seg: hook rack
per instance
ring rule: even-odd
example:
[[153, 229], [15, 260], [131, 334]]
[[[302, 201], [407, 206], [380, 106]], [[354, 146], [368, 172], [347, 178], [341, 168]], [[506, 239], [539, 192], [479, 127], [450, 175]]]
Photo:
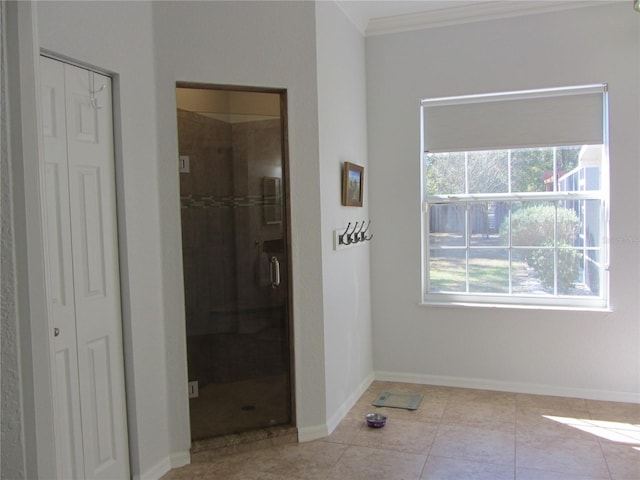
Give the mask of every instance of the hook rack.
[[363, 220], [362, 222], [356, 221], [353, 225], [350, 221], [345, 229], [334, 230], [334, 249], [337, 250], [346, 248], [358, 245], [362, 245], [373, 238], [372, 234], [367, 234], [371, 224], [370, 220], [367, 222]]

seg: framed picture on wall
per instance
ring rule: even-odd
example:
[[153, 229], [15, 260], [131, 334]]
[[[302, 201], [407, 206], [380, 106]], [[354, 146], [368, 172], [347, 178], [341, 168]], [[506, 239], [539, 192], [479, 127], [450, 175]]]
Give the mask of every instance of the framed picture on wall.
[[364, 167], [354, 164], [348, 162], [344, 162], [343, 177], [342, 204], [346, 206], [355, 206], [362, 207], [363, 201]]

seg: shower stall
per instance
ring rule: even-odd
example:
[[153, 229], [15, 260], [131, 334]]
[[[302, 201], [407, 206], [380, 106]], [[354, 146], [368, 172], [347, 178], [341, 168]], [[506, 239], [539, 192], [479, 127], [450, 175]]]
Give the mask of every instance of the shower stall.
[[176, 91], [179, 149], [180, 191], [191, 431], [192, 440], [196, 440], [293, 423], [292, 351], [291, 347], [289, 241], [286, 177], [287, 172], [286, 95], [285, 91], [178, 84]]

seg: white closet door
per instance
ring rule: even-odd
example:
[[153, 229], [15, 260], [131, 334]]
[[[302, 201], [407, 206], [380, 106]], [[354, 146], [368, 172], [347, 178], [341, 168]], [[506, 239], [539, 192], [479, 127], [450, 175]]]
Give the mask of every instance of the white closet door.
[[[46, 218], [49, 238], [55, 229], [49, 224], [69, 224], [70, 241], [63, 240], [65, 247], [64, 269], [71, 268], [77, 370], [70, 372], [69, 377], [77, 376], [78, 396], [67, 402], [75, 416], [69, 423], [61, 416], [59, 432], [78, 422], [81, 426], [82, 462], [74, 461], [74, 469], [84, 463], [84, 472], [71, 478], [112, 479], [129, 477], [129, 472], [118, 261], [117, 242], [113, 138], [110, 78], [70, 65], [43, 58], [42, 62], [62, 65], [64, 77], [64, 117], [62, 122], [66, 131], [66, 159], [62, 160], [62, 149], [52, 151], [51, 155], [61, 158], [50, 163], [64, 164], [67, 190], [63, 193], [61, 184], [59, 197], [67, 196], [67, 211], [59, 215], [68, 215], [68, 220]], [[72, 324], [65, 316], [65, 326], [55, 338], [57, 352], [59, 339]], [[69, 445], [75, 459], [79, 454], [74, 443]], [[45, 143], [45, 155], [48, 164], [50, 155]], [[47, 198], [54, 196], [47, 184]], [[79, 410], [75, 408], [74, 401], [79, 403]], [[59, 410], [67, 407], [61, 403]]]
[[75, 308], [72, 262], [66, 131], [65, 107], [64, 68], [62, 63], [42, 57], [40, 62], [44, 151], [44, 218], [47, 235], [47, 261], [50, 322], [56, 333], [53, 339], [53, 364], [56, 426], [57, 478], [66, 479], [82, 478], [84, 474], [81, 427]]

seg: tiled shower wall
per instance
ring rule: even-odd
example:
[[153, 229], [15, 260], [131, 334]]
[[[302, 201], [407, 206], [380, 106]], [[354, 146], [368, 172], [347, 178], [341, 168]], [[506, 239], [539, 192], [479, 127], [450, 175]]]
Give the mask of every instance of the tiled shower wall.
[[190, 172], [180, 174], [183, 261], [185, 290], [185, 305], [187, 324], [187, 335], [207, 333], [208, 327], [207, 313], [216, 310], [223, 310], [234, 307], [236, 297], [235, 260], [235, 225], [233, 219], [233, 210], [229, 208], [213, 208], [209, 206], [191, 206], [188, 199], [193, 197], [228, 198], [233, 196], [233, 158], [231, 144], [231, 124], [189, 112], [178, 110], [179, 146], [180, 155], [189, 155]]
[[[282, 278], [286, 281], [287, 264], [284, 255], [283, 223], [266, 223], [265, 210], [274, 199], [264, 199], [264, 177], [281, 177], [281, 123], [276, 119], [232, 124], [192, 112], [178, 110], [179, 155], [189, 155], [190, 173], [180, 173], [183, 254], [189, 373], [190, 380], [198, 380], [201, 387], [211, 381], [222, 382], [282, 372], [286, 357], [283, 353], [287, 348], [282, 330], [282, 320], [286, 306], [286, 288], [274, 289], [270, 287], [269, 260], [274, 254], [280, 260]], [[256, 371], [256, 364], [261, 365], [260, 371]]]

